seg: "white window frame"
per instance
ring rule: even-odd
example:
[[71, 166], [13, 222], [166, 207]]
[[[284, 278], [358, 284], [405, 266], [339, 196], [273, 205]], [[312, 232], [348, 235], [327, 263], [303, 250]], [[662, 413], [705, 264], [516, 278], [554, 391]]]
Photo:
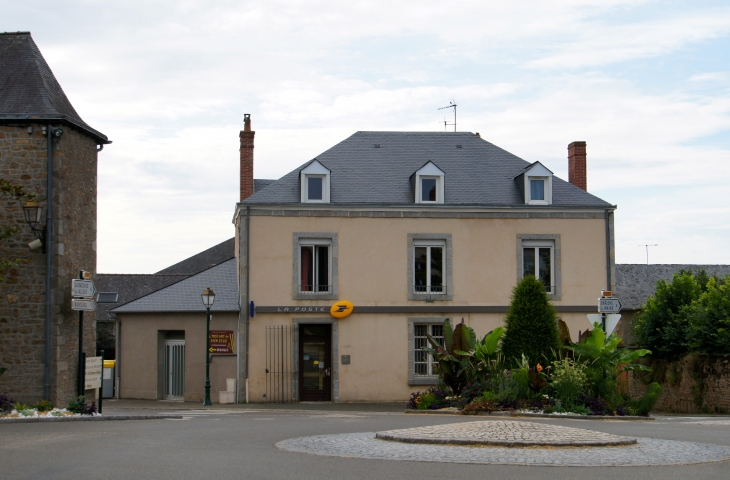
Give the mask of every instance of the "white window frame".
[[[293, 232], [292, 269], [292, 300], [338, 300], [338, 234], [335, 232]], [[330, 287], [328, 292], [306, 291], [301, 291], [301, 268], [302, 264], [301, 251], [301, 247], [306, 246], [325, 246], [329, 246], [328, 251], [329, 256], [328, 261], [329, 270], [328, 275]]]
[[[331, 295], [333, 290], [332, 279], [332, 240], [319, 238], [311, 239], [303, 238], [299, 240], [299, 253], [300, 251], [298, 276], [299, 282], [299, 294], [316, 296], [321, 295]], [[327, 274], [328, 282], [326, 291], [319, 291], [314, 289], [314, 287], [319, 287], [318, 283], [319, 271], [319, 266], [315, 255], [312, 260], [314, 272], [312, 272], [313, 284], [313, 291], [302, 290], [301, 277], [302, 260], [301, 255], [301, 249], [304, 247], [313, 247], [313, 252], [316, 252], [316, 247], [327, 246], [327, 252], [328, 258], [327, 260], [328, 270]]]
[[[446, 240], [417, 240], [413, 240], [413, 256], [414, 260], [413, 269], [413, 285], [412, 287], [415, 294], [426, 295], [443, 295], [447, 294], [446, 275], [446, 265], [447, 261], [446, 256]], [[415, 282], [416, 278], [415, 266], [416, 248], [423, 247], [427, 248], [426, 273], [427, 284], [425, 291], [417, 291]], [[442, 252], [442, 285], [437, 287], [441, 290], [433, 291], [431, 283], [431, 252], [433, 247], [441, 248]]]
[[415, 375], [416, 355], [416, 325], [429, 325], [429, 334], [433, 331], [431, 325], [443, 326], [447, 317], [408, 317], [408, 357], [407, 359], [408, 385], [414, 386], [419, 385], [437, 385], [439, 380], [438, 375], [434, 373], [432, 364], [430, 364], [428, 371], [431, 375]]
[[[301, 203], [330, 203], [330, 170], [325, 167], [318, 161], [314, 160], [306, 167], [300, 171], [300, 177]], [[309, 177], [322, 178], [322, 199], [308, 199], [308, 179]]]
[[555, 271], [556, 273], [555, 258], [555, 241], [551, 240], [522, 240], [522, 262], [523, 268], [522, 270], [524, 278], [524, 249], [531, 249], [535, 250], [535, 272], [532, 274], [540, 281], [539, 270], [540, 266], [538, 249], [543, 248], [550, 248], [550, 287], [545, 291], [550, 295], [555, 295], [557, 288]]
[[[539, 162], [536, 162], [524, 172], [524, 182], [523, 186], [525, 203], [532, 205], [552, 205], [552, 185], [553, 173]], [[544, 199], [531, 199], [531, 180], [544, 180]]]
[[[413, 328], [414, 332], [413, 341], [414, 356], [413, 359], [413, 369], [415, 377], [438, 377], [438, 372], [434, 371], [434, 366], [438, 364], [431, 354], [426, 352], [422, 352], [426, 355], [426, 374], [421, 374], [417, 373], [416, 365], [423, 362], [416, 361], [418, 354], [417, 344], [419, 339], [425, 339], [425, 346], [431, 346], [427, 336], [421, 336], [417, 335], [417, 329], [422, 326], [426, 327], [428, 333], [436, 340], [440, 339], [443, 347], [444, 334], [443, 333], [443, 323], [414, 323]], [[441, 328], [441, 336], [434, 335], [434, 327]]]
[[[444, 180], [445, 176], [444, 172], [437, 167], [433, 162], [429, 162], [415, 173], [415, 203], [420, 204], [444, 204]], [[436, 179], [436, 201], [422, 200], [422, 179]]]

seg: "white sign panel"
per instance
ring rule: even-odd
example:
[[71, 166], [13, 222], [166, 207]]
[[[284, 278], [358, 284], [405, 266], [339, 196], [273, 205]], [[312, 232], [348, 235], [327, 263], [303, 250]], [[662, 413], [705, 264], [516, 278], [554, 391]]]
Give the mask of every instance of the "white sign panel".
[[76, 297], [87, 298], [92, 298], [96, 292], [96, 290], [93, 281], [88, 280], [72, 279], [72, 296]]
[[617, 313], [621, 311], [621, 303], [618, 298], [608, 297], [604, 298], [598, 298], [598, 309], [599, 313]]
[[[611, 335], [614, 331], [618, 323], [621, 318], [621, 314], [606, 314], [606, 335]], [[603, 319], [601, 314], [589, 314], [587, 315], [591, 328], [595, 322], [601, 323]]]
[[85, 367], [85, 389], [87, 390], [101, 388], [102, 374], [102, 357], [87, 357]]
[[93, 300], [79, 299], [72, 299], [72, 310], [89, 311], [94, 311], [96, 308], [96, 304]]

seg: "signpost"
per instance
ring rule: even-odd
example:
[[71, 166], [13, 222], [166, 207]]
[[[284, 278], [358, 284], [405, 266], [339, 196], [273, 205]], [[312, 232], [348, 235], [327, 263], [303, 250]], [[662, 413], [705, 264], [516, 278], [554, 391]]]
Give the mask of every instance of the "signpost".
[[96, 301], [88, 299], [72, 299], [72, 309], [78, 311], [96, 311]]
[[622, 305], [618, 298], [608, 297], [598, 298], [598, 309], [599, 313], [620, 313]]
[[72, 279], [72, 297], [88, 298], [92, 298], [96, 292], [95, 286], [92, 280], [76, 279]]
[[103, 363], [102, 358], [100, 355], [99, 357], [87, 357], [85, 361], [85, 381], [84, 386], [85, 390], [101, 388]]
[[209, 333], [209, 352], [212, 354], [234, 354], [234, 330], [211, 330]]

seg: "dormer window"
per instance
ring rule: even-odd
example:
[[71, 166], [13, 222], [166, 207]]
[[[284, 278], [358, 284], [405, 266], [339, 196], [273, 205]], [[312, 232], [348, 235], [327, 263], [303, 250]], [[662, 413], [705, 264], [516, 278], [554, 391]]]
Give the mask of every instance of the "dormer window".
[[433, 162], [429, 162], [412, 175], [412, 179], [415, 189], [415, 203], [420, 203], [427, 204], [431, 203], [436, 204], [444, 204], [444, 172], [437, 167]]
[[308, 166], [301, 170], [300, 174], [301, 182], [301, 203], [330, 203], [330, 171], [318, 161], [314, 159]]
[[539, 162], [535, 162], [518, 174], [515, 178], [518, 188], [523, 195], [525, 204], [538, 205], [548, 205], [552, 204], [552, 172], [545, 167]]

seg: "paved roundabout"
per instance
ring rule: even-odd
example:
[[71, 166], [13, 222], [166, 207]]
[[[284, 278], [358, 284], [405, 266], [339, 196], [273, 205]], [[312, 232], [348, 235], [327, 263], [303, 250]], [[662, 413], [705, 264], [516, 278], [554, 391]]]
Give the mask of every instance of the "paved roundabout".
[[486, 421], [461, 423], [390, 431], [315, 436], [291, 439], [277, 443], [278, 448], [288, 451], [320, 455], [378, 459], [456, 463], [561, 466], [633, 466], [695, 464], [730, 460], [730, 448], [724, 446], [656, 439], [623, 437], [589, 430], [563, 427], [539, 423], [511, 421]]

